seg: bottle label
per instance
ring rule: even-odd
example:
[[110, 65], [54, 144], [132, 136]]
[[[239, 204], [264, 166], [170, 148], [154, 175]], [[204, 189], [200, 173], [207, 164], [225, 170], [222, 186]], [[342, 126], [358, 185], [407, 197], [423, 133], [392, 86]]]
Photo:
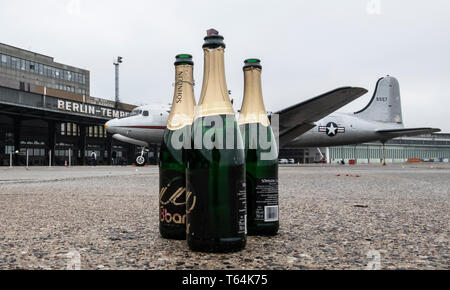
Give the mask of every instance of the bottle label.
[[256, 178], [255, 196], [255, 221], [274, 222], [279, 220], [278, 189], [278, 178]]
[[238, 229], [237, 233], [240, 234], [247, 234], [247, 214], [246, 193], [246, 184], [242, 182], [238, 182], [237, 186], [238, 190], [237, 195], [238, 207]]
[[183, 173], [172, 170], [161, 170], [160, 175], [160, 223], [165, 224], [184, 225], [186, 218], [186, 196], [185, 177]]

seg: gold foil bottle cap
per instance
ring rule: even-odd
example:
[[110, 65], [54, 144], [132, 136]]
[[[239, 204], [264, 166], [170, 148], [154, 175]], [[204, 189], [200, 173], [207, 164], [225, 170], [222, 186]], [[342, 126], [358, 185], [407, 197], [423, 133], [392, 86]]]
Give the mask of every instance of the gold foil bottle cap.
[[244, 73], [244, 98], [241, 110], [239, 117], [238, 125], [254, 123], [259, 123], [266, 127], [270, 125], [270, 124], [264, 104], [262, 93], [261, 76], [262, 67], [259, 59], [249, 59], [245, 60], [243, 69]]
[[204, 76], [202, 90], [198, 106], [196, 107], [195, 118], [217, 115], [235, 115], [234, 110], [232, 106], [228, 92], [225, 75], [224, 62], [224, 51], [225, 45], [222, 38], [215, 29], [214, 31], [209, 30], [208, 34], [205, 38], [205, 42], [203, 46], [204, 54]]
[[189, 54], [180, 54], [176, 56], [175, 67], [175, 85], [174, 94], [171, 111], [168, 118], [167, 127], [170, 130], [177, 130], [193, 123], [194, 113], [195, 102], [193, 86], [194, 86], [193, 75], [193, 65], [192, 56]]

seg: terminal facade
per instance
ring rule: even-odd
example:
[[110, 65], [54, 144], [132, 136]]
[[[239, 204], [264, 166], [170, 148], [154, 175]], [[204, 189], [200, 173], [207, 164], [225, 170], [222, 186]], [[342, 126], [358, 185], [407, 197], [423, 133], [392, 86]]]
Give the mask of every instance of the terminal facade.
[[0, 43], [0, 166], [10, 165], [19, 166], [25, 165], [27, 161], [29, 165], [63, 165], [70, 160], [72, 165], [86, 165], [91, 164], [91, 154], [95, 152], [97, 165], [107, 165], [113, 162], [112, 156], [116, 156], [114, 161], [120, 164], [129, 164], [133, 162], [136, 151], [136, 146], [114, 140], [111, 135], [106, 133], [104, 126], [105, 122], [113, 118], [126, 116], [135, 106], [90, 96], [90, 74], [88, 70], [58, 63], [51, 57]]
[[[385, 145], [385, 155], [387, 163], [398, 163], [410, 161], [446, 162], [449, 162], [450, 156], [450, 134], [440, 133], [410, 137], [405, 137], [389, 140]], [[333, 147], [329, 149], [330, 155], [330, 162], [333, 163], [343, 160], [347, 162], [350, 160], [356, 160], [357, 163], [380, 163], [383, 158], [383, 147], [381, 143], [369, 143], [350, 146]]]
[[[412, 137], [405, 137], [393, 139], [386, 142], [385, 147], [385, 155], [387, 163], [395, 163], [406, 162], [413, 159], [424, 161], [447, 162], [450, 158], [450, 134], [440, 133], [431, 134]], [[290, 160], [294, 159], [294, 163], [318, 163], [324, 158], [330, 163], [337, 163], [343, 161], [348, 164], [350, 160], [356, 160], [357, 163], [364, 164], [370, 163], [374, 164], [383, 162], [383, 145], [379, 142], [351, 145], [326, 148], [313, 148], [301, 149], [289, 148], [280, 150], [280, 158]]]

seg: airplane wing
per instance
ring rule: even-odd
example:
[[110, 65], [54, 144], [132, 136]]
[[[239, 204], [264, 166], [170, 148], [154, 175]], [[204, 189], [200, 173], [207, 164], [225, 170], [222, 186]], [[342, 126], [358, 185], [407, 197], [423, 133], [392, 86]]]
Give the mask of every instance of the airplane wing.
[[293, 139], [310, 130], [316, 126], [314, 122], [318, 121], [368, 92], [365, 88], [349, 87], [342, 87], [334, 90], [282, 110], [275, 113], [273, 113], [279, 115], [279, 125], [280, 147], [292, 141]]
[[387, 140], [399, 137], [415, 136], [419, 135], [435, 133], [440, 132], [441, 130], [437, 128], [406, 128], [404, 129], [398, 129], [382, 130], [378, 130], [377, 133]]

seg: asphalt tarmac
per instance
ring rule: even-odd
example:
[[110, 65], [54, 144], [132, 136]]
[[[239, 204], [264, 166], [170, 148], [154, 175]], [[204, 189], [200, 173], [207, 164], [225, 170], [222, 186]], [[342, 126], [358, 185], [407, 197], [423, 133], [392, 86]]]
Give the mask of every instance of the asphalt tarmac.
[[204, 254], [189, 251], [185, 241], [171, 241], [160, 238], [158, 226], [158, 167], [60, 167], [0, 168], [0, 269], [256, 269], [449, 269], [450, 164], [427, 163], [423, 164], [365, 165], [350, 166], [326, 165], [285, 166], [280, 168], [280, 233], [275, 237], [248, 237], [246, 250], [231, 254]]

